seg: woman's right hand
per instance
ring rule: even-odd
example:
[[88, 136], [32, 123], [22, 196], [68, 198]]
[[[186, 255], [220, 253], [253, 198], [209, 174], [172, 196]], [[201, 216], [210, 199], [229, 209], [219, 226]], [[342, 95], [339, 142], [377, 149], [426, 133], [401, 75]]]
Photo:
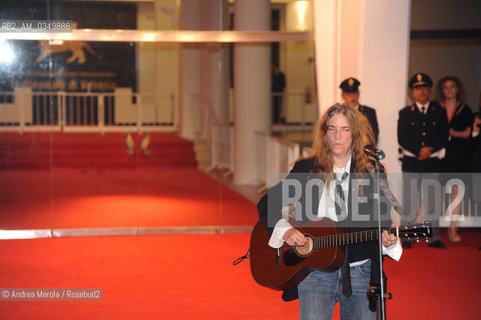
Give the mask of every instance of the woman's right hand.
[[307, 241], [303, 234], [298, 230], [294, 228], [289, 228], [284, 234], [282, 238], [285, 242], [286, 243], [291, 246], [301, 246], [305, 245]]

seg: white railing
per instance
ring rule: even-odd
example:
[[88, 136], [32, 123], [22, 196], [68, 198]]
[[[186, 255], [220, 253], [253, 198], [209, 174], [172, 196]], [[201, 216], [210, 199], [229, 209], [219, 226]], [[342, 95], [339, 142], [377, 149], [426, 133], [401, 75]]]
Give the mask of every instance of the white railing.
[[[315, 94], [307, 94], [301, 91], [291, 91], [284, 93], [271, 93], [271, 102], [276, 97], [282, 96], [282, 116], [287, 122], [280, 124], [273, 124], [271, 128], [272, 132], [287, 131], [311, 131], [318, 119], [318, 113], [317, 98]], [[201, 94], [191, 94], [189, 97], [190, 105], [189, 112], [192, 112], [192, 118], [195, 122], [191, 125], [194, 129], [194, 132], [197, 137], [204, 137], [209, 134], [209, 125], [219, 123], [214, 111], [208, 103], [201, 101]], [[230, 89], [229, 96], [229, 105], [227, 118], [231, 124], [234, 122], [234, 91]], [[271, 115], [269, 119], [272, 119], [272, 114], [273, 110], [271, 109]]]
[[[282, 113], [281, 117], [285, 118], [286, 122], [281, 124], [273, 124], [271, 129], [273, 132], [288, 131], [310, 131], [317, 121], [319, 116], [318, 111], [318, 105], [317, 96], [314, 94], [308, 94], [298, 90], [293, 91], [288, 91], [284, 93], [271, 93], [272, 102], [274, 97], [282, 96]], [[231, 123], [234, 121], [234, 91], [230, 89], [229, 96], [230, 94], [229, 103], [229, 116], [228, 118]], [[269, 119], [273, 118], [272, 114], [273, 110], [271, 108], [271, 116]]]
[[196, 138], [202, 138], [210, 140], [212, 134], [211, 130], [213, 125], [219, 124], [216, 114], [212, 107], [210, 103], [201, 100], [200, 94], [190, 94], [190, 105], [189, 112], [192, 113], [190, 118], [193, 122], [191, 125], [193, 129], [193, 132]]
[[257, 179], [263, 183], [263, 188], [268, 188], [273, 186], [286, 176], [294, 162], [298, 159], [300, 150], [299, 144], [273, 137], [263, 132], [255, 132], [256, 138], [256, 149], [258, 162], [257, 173]]
[[310, 156], [312, 152], [312, 147], [306, 147], [306, 146], [302, 148], [302, 157], [305, 157], [306, 158]]
[[200, 113], [201, 112], [202, 116], [200, 117], [201, 121], [200, 128], [200, 136], [204, 138], [211, 139], [213, 138], [213, 133], [212, 131], [214, 126], [220, 126], [218, 119], [215, 113], [215, 112], [210, 104], [207, 103], [203, 105], [202, 104]]
[[135, 94], [128, 88], [118, 88], [112, 93], [56, 92], [34, 92], [28, 88], [15, 88], [14, 92], [0, 92], [0, 131], [53, 131], [80, 132], [102, 132], [147, 131], [177, 131], [177, 126], [175, 118], [175, 96], [171, 94]]
[[219, 123], [218, 118], [210, 103], [202, 101], [199, 94], [191, 94], [190, 97], [191, 104], [190, 105], [194, 116], [190, 117], [196, 121], [193, 124], [194, 132], [194, 136], [205, 140], [210, 149], [211, 159], [211, 163], [208, 170], [218, 169], [225, 170], [224, 175], [225, 176], [233, 173], [234, 149], [234, 130], [233, 126]]
[[318, 114], [317, 97], [314, 95], [299, 91], [292, 91], [285, 93], [272, 93], [273, 101], [275, 97], [282, 97], [282, 111], [281, 118], [285, 118], [285, 122], [279, 124], [273, 123], [272, 131], [288, 131], [292, 130], [301, 131], [307, 131], [312, 130], [313, 125], [318, 121]]
[[220, 124], [214, 124], [211, 129], [211, 163], [210, 170], [215, 169], [224, 169], [227, 171], [223, 174], [226, 176], [233, 173], [234, 167], [234, 130], [233, 126], [222, 125]]

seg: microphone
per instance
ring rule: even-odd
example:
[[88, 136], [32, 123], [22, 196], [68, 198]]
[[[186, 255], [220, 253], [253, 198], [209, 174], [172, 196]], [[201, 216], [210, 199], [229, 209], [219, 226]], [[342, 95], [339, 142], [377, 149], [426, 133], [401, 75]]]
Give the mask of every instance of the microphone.
[[365, 154], [375, 159], [376, 160], [381, 160], [385, 158], [385, 154], [382, 150], [378, 149], [373, 145], [366, 145], [363, 150], [364, 150]]

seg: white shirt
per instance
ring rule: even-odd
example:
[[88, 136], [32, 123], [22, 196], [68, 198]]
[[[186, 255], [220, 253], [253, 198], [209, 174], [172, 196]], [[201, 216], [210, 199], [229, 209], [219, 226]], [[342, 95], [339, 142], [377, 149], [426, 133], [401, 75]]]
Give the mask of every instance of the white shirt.
[[[337, 221], [337, 215], [335, 210], [334, 193], [335, 187], [334, 182], [331, 182], [329, 186], [322, 191], [321, 197], [319, 203], [317, 216], [321, 218], [326, 217], [334, 221]], [[285, 232], [293, 226], [285, 219], [280, 219], [276, 224], [268, 244], [273, 248], [279, 248], [283, 246], [284, 242], [282, 238]], [[389, 256], [398, 262], [402, 254], [402, 247], [399, 238], [396, 243], [388, 247], [382, 246], [383, 254]], [[344, 168], [338, 168], [334, 166], [333, 171], [339, 180], [346, 171], [349, 174], [351, 163], [351, 157]], [[349, 183], [349, 178], [346, 178], [341, 185], [345, 195], [345, 200], [347, 204], [349, 192], [347, 192]], [[350, 266], [356, 266], [365, 263], [368, 259], [351, 263]]]
[[[429, 101], [426, 105], [425, 103], [424, 105], [416, 101], [417, 102], [415, 102], [418, 109], [420, 113], [421, 113], [426, 114], [428, 110], [429, 105]], [[422, 107], [424, 107], [424, 113], [423, 112]]]

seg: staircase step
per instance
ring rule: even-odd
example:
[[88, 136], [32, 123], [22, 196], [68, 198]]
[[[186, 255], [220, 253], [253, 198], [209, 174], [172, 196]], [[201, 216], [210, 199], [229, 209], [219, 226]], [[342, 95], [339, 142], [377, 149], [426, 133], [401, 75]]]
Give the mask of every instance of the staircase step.
[[21, 136], [17, 133], [0, 133], [0, 169], [32, 169], [56, 167], [72, 167], [81, 168], [104, 167], [126, 167], [130, 168], [138, 166], [183, 166], [196, 167], [197, 163], [192, 142], [168, 133], [150, 133], [149, 155], [140, 154], [140, 147], [143, 136], [135, 134], [131, 135], [136, 147], [134, 154], [128, 156], [124, 133], [110, 133], [103, 135], [96, 133], [25, 133]]

